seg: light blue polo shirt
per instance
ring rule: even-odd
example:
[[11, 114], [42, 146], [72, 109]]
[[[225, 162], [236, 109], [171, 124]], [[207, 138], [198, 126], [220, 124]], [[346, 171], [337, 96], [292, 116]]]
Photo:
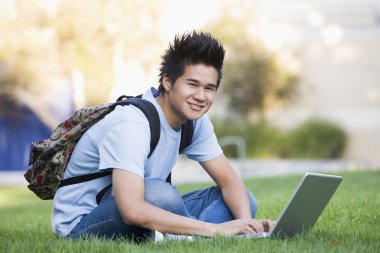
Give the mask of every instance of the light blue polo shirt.
[[[115, 168], [124, 169], [134, 173], [145, 179], [154, 178], [166, 179], [179, 157], [178, 151], [182, 132], [171, 129], [160, 107], [154, 98], [159, 94], [155, 88], [149, 88], [142, 97], [153, 103], [157, 109], [160, 119], [161, 129], [160, 140], [151, 156], [147, 158], [150, 151], [150, 133], [149, 122], [141, 110], [133, 106], [117, 106], [114, 111], [90, 128], [81, 138], [74, 151], [64, 174], [64, 178], [82, 175]], [[59, 236], [66, 236], [80, 221], [84, 216], [92, 211], [97, 206], [96, 196], [100, 190], [111, 183], [111, 175], [100, 179], [62, 187], [57, 191], [53, 201], [52, 223], [53, 231]], [[198, 120], [194, 121], [194, 132], [192, 144], [182, 152], [189, 158], [199, 162], [209, 161], [223, 153], [217, 141], [212, 124], [206, 114]]]

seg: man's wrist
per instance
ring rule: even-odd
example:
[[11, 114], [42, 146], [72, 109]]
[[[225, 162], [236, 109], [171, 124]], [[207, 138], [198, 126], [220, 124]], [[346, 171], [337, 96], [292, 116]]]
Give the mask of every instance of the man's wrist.
[[209, 237], [217, 235], [217, 233], [216, 224], [208, 223], [207, 222], [205, 223], [206, 229], [206, 236], [211, 236]]
[[238, 215], [236, 215], [235, 219], [253, 219], [252, 216], [250, 212], [246, 212], [242, 213]]

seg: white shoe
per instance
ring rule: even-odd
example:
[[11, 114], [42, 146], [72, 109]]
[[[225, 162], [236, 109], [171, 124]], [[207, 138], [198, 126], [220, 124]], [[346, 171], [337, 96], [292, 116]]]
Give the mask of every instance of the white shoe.
[[160, 242], [166, 240], [174, 240], [183, 241], [181, 240], [192, 241], [193, 239], [193, 237], [192, 236], [182, 235], [177, 235], [165, 233], [162, 233], [158, 231], [152, 231], [151, 235], [152, 239], [156, 242]]

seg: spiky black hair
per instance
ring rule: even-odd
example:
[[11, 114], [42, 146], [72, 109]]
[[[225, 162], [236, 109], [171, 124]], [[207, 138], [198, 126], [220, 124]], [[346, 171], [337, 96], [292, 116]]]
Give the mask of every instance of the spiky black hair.
[[159, 90], [163, 89], [162, 81], [165, 76], [169, 78], [170, 82], [174, 84], [178, 77], [184, 74], [186, 65], [199, 64], [203, 64], [214, 67], [218, 73], [217, 85], [219, 86], [222, 75], [222, 70], [225, 53], [223, 46], [220, 42], [209, 33], [192, 31], [192, 32], [176, 35], [173, 42], [169, 44], [168, 48], [163, 55], [159, 75]]

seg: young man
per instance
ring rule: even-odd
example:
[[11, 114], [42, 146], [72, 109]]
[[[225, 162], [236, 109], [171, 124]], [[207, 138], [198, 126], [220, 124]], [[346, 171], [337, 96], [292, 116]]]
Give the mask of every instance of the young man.
[[[210, 236], [260, 232], [270, 230], [273, 223], [269, 220], [254, 220], [257, 205], [252, 193], [248, 192], [240, 179], [231, 167], [218, 144], [212, 125], [206, 114], [213, 102], [220, 83], [225, 52], [222, 45], [208, 33], [198, 32], [190, 32], [176, 37], [163, 56], [159, 76], [160, 85], [158, 91], [151, 87], [142, 97], [153, 103], [159, 113], [161, 128], [160, 140], [153, 153], [148, 157], [150, 149], [150, 135], [149, 124], [143, 113], [133, 106], [119, 106], [85, 133], [77, 144], [65, 173], [65, 178], [112, 169], [113, 175], [82, 183], [61, 187], [55, 194], [52, 219], [53, 229], [58, 236], [73, 238], [92, 235], [109, 238], [130, 237], [143, 237], [153, 230], [165, 233]], [[181, 152], [189, 158], [199, 162], [212, 179], [216, 182], [217, 186], [193, 192], [180, 196], [175, 187], [165, 182], [179, 155], [178, 151], [181, 137], [181, 125], [189, 120], [194, 121], [194, 132], [191, 145]], [[112, 182], [112, 188], [104, 196], [98, 206], [95, 199], [98, 192]]]

